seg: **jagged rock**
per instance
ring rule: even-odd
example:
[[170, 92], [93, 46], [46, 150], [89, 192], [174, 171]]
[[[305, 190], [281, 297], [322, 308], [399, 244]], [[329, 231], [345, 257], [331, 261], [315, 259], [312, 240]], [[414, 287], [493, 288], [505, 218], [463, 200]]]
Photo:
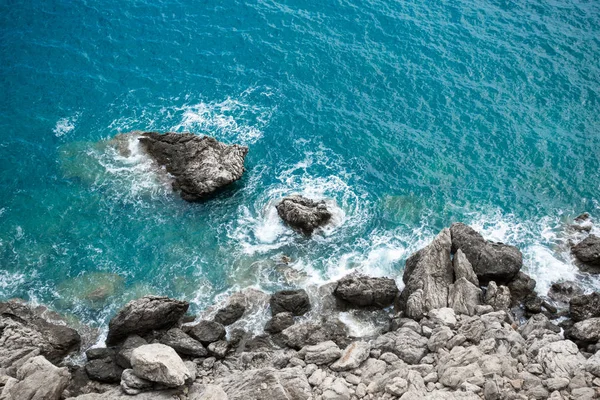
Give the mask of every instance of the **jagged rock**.
[[527, 298], [533, 295], [535, 296], [535, 291], [536, 281], [524, 272], [520, 271], [507, 285], [511, 295], [511, 306], [515, 306]]
[[596, 318], [592, 318], [582, 321], [575, 323], [571, 329], [567, 333], [568, 337], [581, 342], [592, 343], [600, 341], [600, 317]]
[[518, 328], [518, 332], [526, 339], [528, 339], [529, 335], [533, 333], [540, 332], [549, 331], [555, 333], [559, 333], [561, 329], [556, 325], [550, 321], [545, 315], [541, 314], [535, 314], [524, 324]]
[[86, 351], [86, 355], [89, 361], [85, 365], [85, 370], [90, 379], [101, 382], [110, 383], [116, 383], [120, 382], [121, 376], [123, 369], [117, 364], [115, 351], [113, 349], [100, 348]]
[[418, 364], [419, 362], [428, 352], [427, 347], [428, 340], [415, 332], [411, 329], [403, 327], [394, 332], [389, 332], [376, 338], [372, 344], [373, 348], [381, 350], [383, 352], [391, 352], [395, 354], [408, 364]]
[[600, 237], [591, 234], [578, 244], [572, 247], [572, 251], [576, 258], [583, 263], [593, 266], [600, 266]]
[[542, 365], [545, 373], [548, 377], [562, 377], [570, 379], [574, 376], [576, 372], [582, 368], [586, 360], [581, 354], [575, 344], [568, 340], [562, 340], [550, 343], [540, 348], [537, 357], [538, 363]]
[[428, 341], [427, 346], [431, 352], [435, 352], [441, 348], [445, 348], [448, 343], [454, 334], [450, 328], [446, 326], [440, 326], [442, 327], [435, 328], [432, 333]]
[[300, 316], [312, 309], [308, 295], [304, 289], [298, 289], [296, 290], [285, 290], [274, 293], [270, 299], [270, 303], [272, 315], [285, 312], [290, 312], [296, 316]]
[[121, 341], [131, 334], [144, 334], [154, 330], [167, 329], [175, 325], [188, 309], [189, 303], [165, 297], [155, 296], [146, 296], [130, 302], [118, 312], [116, 316], [112, 318], [109, 324], [109, 330], [106, 342], [108, 344], [115, 344]]
[[548, 292], [548, 297], [553, 300], [565, 303], [569, 303], [569, 302], [573, 297], [581, 295], [584, 293], [582, 288], [575, 282], [571, 281], [565, 281], [563, 282], [553, 283], [550, 288]]
[[335, 371], [345, 371], [358, 368], [369, 356], [371, 346], [369, 343], [362, 341], [358, 341], [350, 344], [344, 349], [339, 359], [329, 367]]
[[129, 395], [137, 395], [143, 391], [148, 390], [152, 388], [153, 384], [152, 382], [141, 378], [136, 375], [135, 374], [132, 369], [125, 369], [121, 376], [120, 386], [125, 393]]
[[284, 344], [289, 347], [296, 349], [300, 349], [307, 345], [312, 345], [329, 340], [331, 340], [339, 346], [346, 346], [348, 341], [348, 334], [347, 327], [340, 321], [336, 319], [328, 319], [320, 323], [312, 323], [308, 322], [295, 324], [287, 328], [281, 332]]
[[392, 304], [399, 291], [394, 280], [387, 278], [380, 278], [364, 276], [350, 275], [339, 280], [333, 293], [336, 297], [353, 305], [361, 307], [374, 306], [374, 307], [383, 308]]
[[278, 333], [291, 326], [294, 324], [293, 314], [290, 312], [283, 312], [275, 315], [269, 320], [265, 326], [264, 331], [274, 334]]
[[220, 385], [214, 385], [210, 384], [205, 386], [203, 385], [198, 385], [198, 389], [194, 391], [196, 384], [192, 386], [189, 395], [189, 400], [228, 400], [228, 396]]
[[276, 207], [278, 214], [288, 225], [306, 235], [311, 235], [314, 230], [328, 223], [332, 216], [324, 201], [314, 201], [298, 195], [295, 195], [284, 198]]
[[237, 145], [227, 145], [207, 136], [203, 137], [188, 133], [166, 133], [146, 132], [141, 134], [139, 141], [145, 151], [159, 164], [165, 166], [166, 170], [174, 179], [172, 186], [175, 191], [179, 191], [182, 198], [187, 201], [197, 201], [208, 197], [228, 185], [241, 178], [244, 171], [244, 160], [248, 151], [248, 147]]
[[600, 350], [598, 350], [594, 355], [587, 359], [585, 366], [586, 371], [596, 376], [596, 377], [600, 377]]
[[505, 286], [498, 286], [495, 281], [490, 281], [485, 295], [485, 303], [492, 306], [496, 311], [506, 310], [510, 308], [511, 302], [511, 294], [509, 289]]
[[67, 368], [58, 368], [52, 364], [42, 356], [37, 356], [29, 359], [19, 368], [16, 375], [18, 382], [13, 382], [7, 389], [6, 384], [1, 396], [4, 397], [6, 393], [7, 400], [59, 400], [63, 392], [69, 383], [70, 375]]
[[179, 354], [194, 357], [204, 357], [208, 354], [206, 348], [198, 341], [194, 339], [180, 329], [178, 328], [172, 328], [159, 338], [160, 343], [161, 343], [171, 347]]
[[33, 308], [26, 304], [16, 301], [0, 302], [0, 368], [15, 368], [19, 361], [25, 362], [27, 358], [43, 354], [50, 362], [57, 363], [67, 355], [79, 348], [81, 339], [77, 332], [67, 326], [53, 323], [45, 319], [43, 315], [47, 314], [54, 319], [60, 320], [59, 316], [43, 307]]
[[306, 377], [302, 369], [298, 367], [278, 370], [271, 368], [263, 368], [232, 373], [216, 381], [218, 382], [227, 394], [229, 400], [272, 399], [283, 399], [308, 400], [311, 396], [311, 389]]
[[173, 349], [165, 345], [156, 343], [158, 344], [150, 344], [141, 346], [133, 350], [131, 358], [132, 369], [135, 375], [143, 379], [169, 387], [176, 387], [184, 385], [190, 379], [191, 375], [188, 369], [181, 359]]
[[327, 385], [324, 391], [322, 396], [323, 400], [350, 400], [351, 395], [346, 385], [344, 380], [340, 378], [336, 378], [331, 385]]
[[188, 329], [187, 334], [197, 341], [201, 342], [202, 345], [207, 346], [211, 343], [224, 339], [226, 335], [226, 331], [224, 327], [220, 323], [213, 321], [203, 320]]
[[461, 277], [460, 279], [456, 280], [454, 284], [450, 286], [449, 291], [449, 298], [448, 296], [449, 305], [457, 314], [475, 315], [475, 307], [482, 304], [482, 293], [481, 289], [470, 281], [465, 277]]
[[242, 317], [245, 311], [245, 305], [240, 302], [231, 302], [224, 307], [218, 310], [214, 318], [214, 321], [218, 322], [225, 326], [231, 325], [232, 324]]
[[448, 306], [448, 299], [449, 287], [453, 282], [453, 269], [450, 257], [451, 239], [449, 230], [444, 228], [431, 244], [415, 253], [407, 260], [403, 276], [403, 280], [406, 285], [400, 296], [400, 305], [405, 311], [409, 318], [420, 319], [424, 314], [431, 310]]
[[480, 284], [486, 284], [493, 280], [500, 284], [505, 284], [511, 281], [515, 277], [522, 267], [522, 254], [516, 247], [504, 244], [487, 241], [477, 232], [467, 225], [460, 223], [453, 223], [450, 229], [452, 238], [452, 252], [456, 253], [458, 249], [462, 250], [471, 264], [479, 280]]
[[450, 328], [454, 328], [457, 322], [456, 315], [452, 308], [445, 307], [438, 309], [430, 310], [427, 315], [430, 321], [436, 326], [442, 325], [450, 327]]
[[470, 317], [462, 320], [457, 332], [462, 335], [463, 335], [470, 341], [476, 344], [480, 342], [482, 336], [485, 331], [485, 326], [483, 322], [480, 318], [476, 317]]
[[138, 335], [129, 335], [123, 343], [120, 348], [116, 356], [116, 361], [118, 365], [125, 369], [131, 368], [130, 357], [131, 359], [131, 352], [136, 348], [142, 345], [147, 344], [147, 341]]
[[298, 356], [304, 359], [307, 364], [315, 364], [317, 365], [330, 364], [339, 359], [342, 354], [340, 349], [334, 341], [326, 341], [315, 345], [304, 346], [298, 353]]
[[483, 375], [478, 363], [483, 356], [482, 351], [476, 346], [471, 346], [466, 348], [456, 347], [449, 353], [441, 357], [438, 362], [437, 371], [440, 383], [446, 386], [454, 389], [458, 387], [469, 379]]
[[575, 321], [582, 321], [591, 318], [600, 317], [600, 292], [595, 292], [588, 295], [582, 295], [571, 298], [569, 307], [569, 311], [571, 318]]
[[471, 264], [461, 249], [458, 249], [454, 255], [452, 260], [454, 273], [455, 282], [463, 278], [470, 282], [477, 287], [479, 287], [479, 281], [475, 273]]
[[229, 344], [227, 341], [223, 340], [219, 340], [208, 345], [208, 352], [212, 355], [218, 358], [224, 358], [229, 350]]
[[121, 387], [117, 388], [111, 389], [102, 393], [92, 393], [84, 394], [71, 399], [76, 400], [170, 400], [177, 399], [179, 394], [181, 394], [179, 389], [171, 389], [161, 390], [142, 392], [134, 396], [134, 397], [123, 392]]

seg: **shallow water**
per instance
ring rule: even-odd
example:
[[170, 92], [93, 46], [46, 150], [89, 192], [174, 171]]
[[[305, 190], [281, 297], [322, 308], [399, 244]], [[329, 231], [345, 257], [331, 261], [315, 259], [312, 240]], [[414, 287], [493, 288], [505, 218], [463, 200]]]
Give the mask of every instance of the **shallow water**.
[[[434, 5], [429, 2], [350, 1], [320, 2], [225, 1], [217, 2], [167, 1], [1, 3], [1, 31], [0, 193], [0, 298], [21, 297], [48, 304], [85, 320], [103, 324], [126, 300], [152, 292], [191, 300], [196, 309], [207, 306], [217, 294], [250, 286], [271, 290], [328, 281], [353, 270], [400, 278], [404, 260], [455, 220], [472, 224], [488, 238], [518, 245], [524, 254], [526, 268], [537, 280], [541, 294], [557, 279], [583, 278], [588, 290], [600, 288], [599, 279], [578, 275], [568, 251], [565, 224], [584, 210], [600, 220], [600, 103], [600, 6], [597, 2], [559, 1], [508, 2], [454, 1]], [[188, 204], [172, 194], [131, 142], [127, 158], [108, 143], [116, 134], [133, 130], [190, 131], [250, 146], [244, 178], [217, 198], [203, 204]], [[335, 223], [308, 241], [282, 225], [273, 209], [276, 200], [295, 192], [335, 202]]]

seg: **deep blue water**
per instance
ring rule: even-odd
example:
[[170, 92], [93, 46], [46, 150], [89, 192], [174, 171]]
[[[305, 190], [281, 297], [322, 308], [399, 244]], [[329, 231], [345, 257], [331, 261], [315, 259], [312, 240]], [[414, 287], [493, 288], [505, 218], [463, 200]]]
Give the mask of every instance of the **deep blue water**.
[[[0, 172], [0, 298], [25, 297], [101, 323], [126, 300], [149, 292], [177, 296], [203, 308], [217, 294], [253, 285], [267, 290], [326, 281], [353, 269], [400, 278], [404, 259], [455, 220], [471, 223], [488, 237], [518, 245], [524, 252], [526, 269], [538, 279], [542, 294], [552, 280], [577, 276], [566, 244], [565, 222], [585, 210], [600, 220], [600, 4], [595, 1], [378, 1], [110, 1], [74, 1], [14, 2], [2, 0], [0, 11]], [[157, 181], [142, 155], [120, 158], [105, 145], [115, 134], [133, 130], [190, 131], [249, 146], [245, 176], [228, 192], [204, 204], [186, 204]], [[295, 191], [336, 202], [336, 224], [308, 241], [281, 225], [273, 208], [276, 200]], [[598, 280], [586, 278], [590, 287], [600, 288]], [[279, 262], [284, 254], [292, 259], [288, 266]]]

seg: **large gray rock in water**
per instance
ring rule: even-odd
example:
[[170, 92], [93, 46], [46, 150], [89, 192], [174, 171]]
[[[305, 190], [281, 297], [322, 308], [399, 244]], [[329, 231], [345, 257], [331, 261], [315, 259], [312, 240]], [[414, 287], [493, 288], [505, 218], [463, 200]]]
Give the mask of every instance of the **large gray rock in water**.
[[572, 251], [576, 258], [583, 263], [588, 264], [592, 266], [600, 266], [600, 237], [591, 234], [578, 244], [572, 247]]
[[133, 371], [135, 375], [143, 379], [169, 387], [176, 387], [184, 385], [191, 377], [191, 374], [187, 367], [182, 360], [172, 348], [162, 344], [150, 344], [138, 347], [132, 353], [131, 362]]
[[403, 276], [405, 287], [400, 296], [400, 305], [405, 311], [409, 318], [419, 319], [428, 311], [448, 306], [448, 300], [449, 288], [453, 281], [454, 272], [450, 256], [451, 243], [450, 230], [444, 229], [438, 235], [431, 244], [415, 253], [407, 260]]
[[350, 275], [345, 277], [338, 281], [336, 289], [334, 291], [334, 295], [338, 298], [359, 307], [366, 307], [371, 306], [381, 308], [391, 305], [399, 292], [395, 280], [388, 278], [382, 278], [363, 276]]
[[165, 166], [168, 173], [174, 177], [173, 189], [180, 192], [181, 197], [188, 201], [197, 201], [209, 197], [219, 190], [241, 178], [244, 171], [244, 160], [248, 151], [248, 147], [237, 145], [227, 145], [207, 136], [199, 136], [188, 133], [165, 133], [147, 132], [141, 134], [139, 140], [142, 146], [149, 155], [161, 165]]
[[518, 248], [509, 245], [487, 241], [477, 232], [467, 225], [460, 223], [453, 223], [450, 229], [452, 237], [452, 252], [456, 252], [460, 249], [464, 253], [471, 264], [481, 284], [485, 284], [493, 280], [500, 284], [505, 284], [511, 281], [515, 277], [522, 267], [522, 254]]
[[570, 300], [569, 308], [569, 312], [571, 317], [574, 321], [582, 321], [589, 318], [600, 317], [600, 292], [595, 292], [588, 295], [582, 295], [574, 297]]
[[131, 301], [112, 318], [109, 324], [109, 330], [106, 342], [108, 344], [115, 344], [121, 341], [131, 334], [144, 334], [152, 330], [167, 329], [176, 324], [188, 309], [189, 303], [165, 297], [155, 296], [146, 296], [139, 299]]
[[62, 320], [58, 315], [42, 307], [33, 308], [26, 304], [16, 301], [0, 303], [0, 368], [15, 368], [28, 358], [38, 355], [44, 355], [50, 362], [57, 363], [70, 353], [77, 350], [82, 342], [78, 333], [65, 325], [61, 325], [50, 322], [43, 316], [48, 315], [57, 320]]
[[274, 315], [285, 312], [290, 312], [296, 316], [300, 316], [312, 309], [308, 295], [304, 289], [299, 289], [297, 290], [285, 290], [274, 293], [270, 299], [270, 303], [272, 315]]
[[265, 331], [274, 334], [278, 333], [291, 326], [294, 324], [294, 320], [292, 312], [282, 312], [284, 313], [279, 313], [273, 316], [266, 324], [264, 328]]
[[287, 368], [279, 370], [271, 368], [258, 369], [243, 371], [229, 374], [223, 378], [219, 379], [215, 382], [221, 386], [227, 394], [229, 400], [280, 399], [307, 400], [311, 398], [311, 388], [302, 368]]
[[314, 230], [328, 223], [332, 216], [324, 201], [314, 201], [298, 195], [285, 197], [276, 207], [279, 216], [290, 226], [306, 235], [311, 235]]
[[[59, 400], [63, 392], [69, 383], [70, 375], [67, 368], [59, 368], [53, 365], [42, 356], [36, 356], [26, 361], [17, 371], [17, 376], [18, 382], [8, 389], [8, 400]], [[2, 394], [5, 394], [3, 390]]]

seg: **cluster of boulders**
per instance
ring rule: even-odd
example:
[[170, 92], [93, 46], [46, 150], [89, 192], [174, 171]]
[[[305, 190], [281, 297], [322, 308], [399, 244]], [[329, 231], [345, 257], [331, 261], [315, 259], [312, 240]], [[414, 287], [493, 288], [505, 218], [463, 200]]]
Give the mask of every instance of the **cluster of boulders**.
[[[76, 398], [80, 400], [123, 399], [308, 399], [331, 400], [384, 399], [592, 399], [600, 397], [600, 293], [585, 294], [575, 282], [556, 282], [546, 297], [535, 294], [535, 281], [521, 271], [522, 255], [514, 246], [490, 242], [466, 225], [454, 224], [407, 260], [403, 276], [404, 288], [400, 291], [394, 279], [353, 274], [318, 288], [286, 290], [269, 295], [253, 289], [238, 292], [195, 318], [187, 314], [189, 303], [165, 297], [147, 296], [129, 303], [110, 321], [105, 347], [88, 349], [83, 367], [62, 358], [79, 347], [78, 333], [59, 323], [50, 323], [23, 303], [8, 302], [0, 306], [0, 400]], [[362, 336], [352, 335], [341, 314], [378, 315], [378, 331]], [[243, 321], [265, 316], [263, 333], [243, 329]]]

